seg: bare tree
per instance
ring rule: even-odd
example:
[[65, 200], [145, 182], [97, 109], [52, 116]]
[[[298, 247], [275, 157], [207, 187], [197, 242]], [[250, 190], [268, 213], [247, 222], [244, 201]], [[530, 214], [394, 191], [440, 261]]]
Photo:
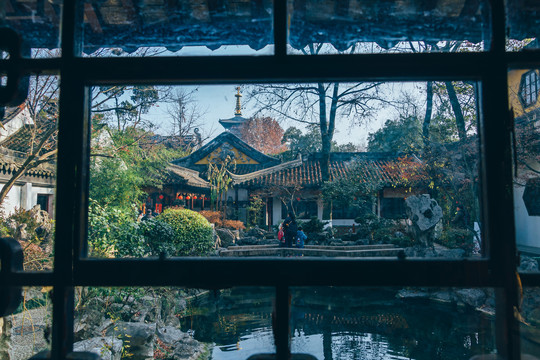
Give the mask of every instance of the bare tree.
[[27, 99], [19, 108], [27, 110], [20, 112], [21, 117], [28, 114], [28, 118], [24, 119], [24, 123], [21, 128], [16, 130], [25, 132], [22, 142], [8, 139], [1, 145], [9, 147], [10, 144], [17, 147], [19, 151], [24, 153], [24, 160], [17, 167], [10, 178], [0, 191], [0, 204], [2, 204], [15, 183], [30, 170], [46, 163], [52, 163], [56, 159], [57, 151], [56, 140], [57, 142], [57, 120], [58, 98], [59, 83], [57, 77], [51, 76], [37, 76], [31, 78], [29, 92]]
[[209, 130], [201, 132], [200, 129], [204, 129], [204, 118], [208, 111], [202, 108], [195, 98], [198, 88], [190, 90], [183, 88], [175, 88], [167, 99], [168, 103], [166, 111], [170, 119], [169, 121], [170, 129], [169, 134], [181, 139], [190, 138], [195, 133], [196, 136], [200, 136], [200, 141], [205, 141], [213, 134], [213, 127]]
[[358, 124], [363, 123], [383, 101], [380, 87], [381, 83], [357, 83], [353, 84], [347, 83], [321, 83], [312, 84], [273, 84], [254, 86], [249, 95], [251, 99], [255, 100], [260, 112], [267, 112], [276, 114], [282, 119], [291, 120], [310, 125], [316, 124], [320, 128], [322, 143], [321, 171], [323, 180], [327, 182], [330, 178], [329, 167], [331, 147], [336, 128], [336, 123], [340, 117], [347, 118], [351, 121]]

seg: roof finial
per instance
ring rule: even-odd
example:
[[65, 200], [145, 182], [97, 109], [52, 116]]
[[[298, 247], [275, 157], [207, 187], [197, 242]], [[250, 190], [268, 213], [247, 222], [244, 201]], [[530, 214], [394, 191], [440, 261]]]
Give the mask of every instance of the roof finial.
[[235, 96], [236, 98], [236, 105], [235, 114], [236, 116], [240, 116], [242, 115], [241, 110], [241, 101], [240, 99], [242, 96], [240, 92], [241, 88], [240, 87], [236, 87], [237, 93]]

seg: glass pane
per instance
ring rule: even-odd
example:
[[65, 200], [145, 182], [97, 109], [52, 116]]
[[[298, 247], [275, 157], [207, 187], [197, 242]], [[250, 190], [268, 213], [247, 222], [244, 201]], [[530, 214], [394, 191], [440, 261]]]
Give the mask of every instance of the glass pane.
[[540, 77], [538, 69], [520, 69], [510, 71], [508, 76], [509, 90], [509, 100], [514, 116], [514, 167], [514, 210], [516, 226], [516, 237], [517, 247], [521, 254], [521, 271], [538, 271], [537, 259], [540, 254], [540, 244], [538, 240], [538, 234], [540, 230], [540, 155], [539, 147], [540, 139], [540, 104], [539, 100], [540, 84]]
[[[346, 83], [246, 85], [236, 88], [230, 85], [190, 87], [128, 86], [95, 87], [93, 91], [92, 138], [90, 181], [89, 255], [93, 257], [222, 256], [272, 256], [421, 257], [478, 257], [482, 249], [480, 222], [478, 168], [479, 155], [475, 84], [466, 82]], [[336, 127], [330, 138], [321, 136], [321, 126]], [[325, 98], [326, 113], [320, 113], [319, 98]], [[297, 219], [292, 223], [289, 211]]]
[[23, 43], [23, 56], [28, 57], [55, 57], [60, 56], [60, 30], [62, 0], [45, 1], [39, 0], [3, 0], [0, 9], [0, 27], [8, 27], [16, 31], [22, 39]]
[[538, 39], [538, 30], [540, 27], [540, 6], [538, 2], [534, 0], [506, 0], [507, 23], [509, 29], [507, 37], [507, 51], [517, 51], [531, 49], [538, 49], [540, 46]]
[[120, 354], [124, 357], [165, 359], [170, 358], [188, 359], [189, 358], [222, 360], [227, 359], [246, 359], [255, 353], [275, 353], [275, 346], [271, 328], [274, 293], [274, 288], [236, 288], [212, 291], [193, 289], [155, 288], [79, 288], [76, 295], [75, 336], [74, 350], [97, 352], [104, 358], [115, 357]]
[[485, 309], [494, 305], [493, 291], [486, 289], [453, 289], [409, 288], [405, 289], [377, 288], [302, 287], [292, 289], [291, 328], [292, 353], [309, 353], [322, 360], [335, 359], [361, 359], [365, 360], [386, 359], [409, 359], [414, 360], [427, 359], [470, 360], [474, 355], [495, 353], [495, 331], [494, 316], [486, 314]]
[[[539, 344], [540, 321], [539, 317], [540, 313], [540, 288], [524, 288], [523, 296], [523, 300], [520, 311], [520, 317], [521, 351], [522, 355], [526, 354], [538, 358], [540, 357], [540, 342]], [[522, 356], [523, 360], [527, 358]]]
[[49, 296], [51, 288], [30, 287], [23, 289], [23, 301], [14, 314], [3, 317], [0, 317], [0, 358], [7, 359], [21, 360], [30, 358], [33, 355], [45, 350], [50, 350], [51, 332], [52, 304]]
[[325, 0], [289, 0], [290, 21], [289, 50], [292, 54], [376, 53], [393, 52], [430, 52], [479, 51], [489, 49], [490, 10], [489, 1], [477, 1], [473, 3], [455, 0], [439, 2], [411, 1], [400, 1], [394, 0], [381, 2], [376, 0], [347, 1]]
[[273, 54], [272, 1], [229, 0], [221, 1], [187, 1], [183, 0], [165, 1], [145, 1], [139, 2], [111, 0], [105, 1], [86, 0], [84, 4], [84, 54], [90, 56], [178, 56], [201, 55], [228, 55]]
[[0, 134], [0, 160], [2, 172], [0, 174], [0, 204], [3, 210], [0, 216], [0, 235], [12, 237], [20, 242], [24, 253], [24, 269], [31, 271], [44, 271], [52, 269], [53, 257], [56, 177], [58, 101], [59, 91], [59, 77], [43, 76], [30, 76], [28, 97], [24, 103], [17, 107], [8, 107], [2, 112]]

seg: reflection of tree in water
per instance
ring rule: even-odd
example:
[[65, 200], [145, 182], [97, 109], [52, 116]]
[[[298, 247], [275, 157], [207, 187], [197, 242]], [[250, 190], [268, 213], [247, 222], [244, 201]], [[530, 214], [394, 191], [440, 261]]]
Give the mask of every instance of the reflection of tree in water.
[[[403, 356], [418, 360], [439, 359], [444, 360], [469, 359], [472, 355], [491, 352], [494, 347], [494, 330], [492, 321], [473, 311], [426, 301], [404, 301], [395, 299], [395, 291], [351, 288], [292, 288], [291, 327], [292, 337], [300, 340], [312, 335], [321, 336], [324, 360], [345, 359], [381, 359], [392, 355]], [[210, 296], [191, 306], [197, 306], [204, 310], [196, 316], [182, 319], [183, 330], [187, 330], [191, 320], [198, 340], [225, 345], [237, 344], [244, 336], [268, 336], [271, 326], [272, 301], [274, 296], [274, 289], [248, 288], [235, 288]], [[309, 341], [299, 351], [310, 353]], [[236, 350], [234, 346], [227, 350]]]
[[188, 305], [196, 315], [188, 316], [181, 318], [181, 327], [183, 331], [194, 330], [196, 339], [205, 342], [214, 342], [219, 345], [236, 344], [243, 337], [252, 334], [255, 329], [270, 328], [271, 324], [272, 303], [275, 292], [273, 288], [234, 288], [213, 293], [202, 299], [197, 299]]

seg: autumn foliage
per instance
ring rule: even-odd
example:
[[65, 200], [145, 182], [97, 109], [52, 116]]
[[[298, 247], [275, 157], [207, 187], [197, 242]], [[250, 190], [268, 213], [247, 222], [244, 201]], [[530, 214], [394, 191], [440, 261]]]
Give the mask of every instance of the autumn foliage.
[[243, 125], [240, 131], [243, 140], [256, 149], [266, 154], [277, 154], [286, 150], [286, 146], [281, 143], [283, 137], [284, 131], [276, 120], [270, 117], [263, 117], [261, 118], [251, 118]]
[[236, 230], [245, 229], [245, 226], [242, 221], [234, 220], [223, 220], [223, 213], [218, 211], [213, 211], [203, 210], [198, 213], [206, 218], [209, 222], [213, 224], [217, 227], [231, 228]]

